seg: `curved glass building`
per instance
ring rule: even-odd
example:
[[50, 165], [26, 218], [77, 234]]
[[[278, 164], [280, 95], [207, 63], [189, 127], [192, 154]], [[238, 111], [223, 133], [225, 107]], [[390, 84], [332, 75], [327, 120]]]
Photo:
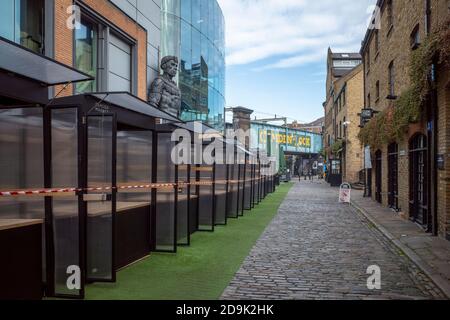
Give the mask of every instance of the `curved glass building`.
[[182, 119], [187, 121], [194, 120], [200, 120], [219, 130], [224, 130], [225, 84], [225, 35], [224, 16], [216, 0], [162, 0], [161, 56], [173, 55], [179, 57], [180, 65], [180, 71], [178, 77], [178, 82], [182, 92]]

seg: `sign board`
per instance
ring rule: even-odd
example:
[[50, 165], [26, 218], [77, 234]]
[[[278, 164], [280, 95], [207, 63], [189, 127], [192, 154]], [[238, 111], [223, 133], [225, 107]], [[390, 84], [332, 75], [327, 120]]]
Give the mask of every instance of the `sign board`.
[[366, 146], [364, 151], [365, 153], [365, 169], [372, 169], [371, 152], [370, 146]]
[[339, 203], [351, 203], [351, 185], [348, 183], [344, 183], [340, 186], [339, 199]]
[[445, 170], [445, 156], [442, 154], [438, 154], [437, 157], [437, 166], [438, 170]]
[[365, 120], [371, 120], [369, 119], [373, 118], [373, 109], [372, 109], [364, 108], [366, 109], [362, 109], [361, 114], [361, 118]]

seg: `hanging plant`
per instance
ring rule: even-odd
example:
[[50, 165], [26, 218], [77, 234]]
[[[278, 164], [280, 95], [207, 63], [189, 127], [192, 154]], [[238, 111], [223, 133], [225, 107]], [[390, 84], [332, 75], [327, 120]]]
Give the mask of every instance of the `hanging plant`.
[[432, 70], [432, 66], [436, 61], [442, 65], [450, 66], [450, 18], [445, 23], [440, 26], [436, 31], [429, 35], [417, 49], [412, 53], [410, 63], [410, 76], [411, 86], [400, 95], [394, 104], [374, 117], [365, 127], [360, 130], [359, 138], [362, 144], [371, 146], [373, 149], [377, 149], [386, 144], [402, 139], [407, 132], [410, 124], [419, 122], [422, 119], [424, 111], [423, 106], [431, 90], [433, 89], [432, 84], [429, 80], [429, 76]]
[[331, 150], [334, 155], [338, 154], [341, 150], [343, 147], [343, 142], [342, 140], [338, 140], [331, 146]]

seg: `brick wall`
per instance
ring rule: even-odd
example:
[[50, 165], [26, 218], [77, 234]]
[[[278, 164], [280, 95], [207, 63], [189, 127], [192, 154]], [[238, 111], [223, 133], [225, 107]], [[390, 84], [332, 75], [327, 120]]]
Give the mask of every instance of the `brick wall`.
[[[136, 41], [137, 53], [137, 96], [145, 100], [147, 99], [147, 34], [145, 30], [111, 3], [107, 0], [83, 0], [82, 2], [91, 8], [95, 12], [113, 24], [117, 28]], [[74, 3], [72, 0], [55, 0], [55, 59], [61, 62], [73, 66], [73, 31], [66, 27], [66, 22], [70, 15], [67, 12], [67, 8]], [[73, 91], [72, 85], [60, 95], [71, 95]], [[57, 88], [56, 92], [60, 91]]]
[[348, 137], [347, 138], [348, 144], [346, 157], [347, 161], [347, 166], [346, 170], [347, 174], [346, 181], [353, 183], [359, 181], [359, 173], [363, 168], [364, 151], [358, 138], [360, 119], [358, 115], [361, 111], [364, 102], [363, 85], [363, 69], [361, 64], [356, 70], [357, 70], [356, 74], [347, 82], [348, 93], [347, 100], [348, 98], [346, 109], [346, 118], [350, 123], [347, 130]]
[[[365, 98], [365, 105], [369, 106], [368, 97], [370, 93], [370, 106], [375, 109], [381, 111], [392, 105], [393, 101], [386, 98], [389, 94], [389, 64], [394, 61], [395, 87], [395, 93], [398, 97], [410, 85], [409, 66], [412, 49], [410, 41], [413, 30], [419, 24], [421, 40], [426, 37], [425, 20], [425, 1], [420, 0], [397, 1], [393, 0], [393, 28], [388, 28], [388, 17], [386, 7], [382, 8], [381, 28], [378, 32], [379, 45], [377, 51], [375, 41], [375, 31], [367, 40], [368, 45], [363, 50], [363, 62], [366, 67], [364, 78]], [[410, 194], [409, 177], [410, 173], [409, 166], [409, 139], [418, 133], [426, 134], [426, 123], [422, 122], [410, 126], [408, 134], [402, 140], [397, 142], [399, 146], [399, 205], [405, 217], [409, 217], [409, 198]], [[449, 141], [449, 127], [448, 70], [438, 70], [438, 78], [446, 74], [445, 79], [440, 79], [438, 85], [438, 110], [439, 116], [438, 131], [438, 141], [439, 153], [445, 153], [448, 159]], [[449, 168], [447, 163], [446, 170], [438, 172], [438, 206], [439, 228], [441, 236], [449, 232], [450, 217], [449, 208]], [[432, 29], [449, 17], [450, 0], [431, 0], [431, 14]], [[387, 146], [383, 146], [382, 182], [383, 204], [387, 206], [388, 178], [388, 163]], [[375, 170], [373, 170], [373, 191], [375, 191]], [[380, 95], [378, 99], [376, 89], [379, 80]], [[374, 155], [376, 150], [372, 150]]]
[[[67, 12], [67, 8], [73, 4], [73, 0], [55, 0], [54, 25], [55, 25], [54, 40], [54, 54], [55, 60], [67, 65], [73, 66], [73, 31], [68, 28], [66, 22], [70, 15]], [[60, 93], [60, 96], [68, 96], [72, 95], [73, 91], [73, 86], [69, 85], [65, 90]], [[63, 88], [63, 86], [56, 86], [55, 93], [60, 92]]]
[[445, 170], [438, 170], [437, 175], [437, 185], [438, 201], [437, 205], [439, 229], [439, 234], [443, 237], [450, 235], [450, 71], [448, 67], [438, 73], [442, 75], [438, 80], [437, 90], [438, 110], [438, 153], [443, 155], [445, 160]]

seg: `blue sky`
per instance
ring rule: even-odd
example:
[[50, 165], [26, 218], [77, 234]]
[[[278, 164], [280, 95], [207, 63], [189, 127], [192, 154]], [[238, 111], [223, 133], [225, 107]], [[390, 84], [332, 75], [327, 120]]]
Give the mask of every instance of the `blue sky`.
[[225, 15], [227, 51], [227, 106], [243, 106], [255, 110], [255, 115], [259, 118], [277, 115], [290, 117], [290, 121], [310, 122], [324, 115], [322, 104], [325, 98], [326, 56], [329, 45], [334, 52], [359, 51], [360, 45], [366, 31], [368, 21], [373, 11], [376, 0], [218, 0]]

